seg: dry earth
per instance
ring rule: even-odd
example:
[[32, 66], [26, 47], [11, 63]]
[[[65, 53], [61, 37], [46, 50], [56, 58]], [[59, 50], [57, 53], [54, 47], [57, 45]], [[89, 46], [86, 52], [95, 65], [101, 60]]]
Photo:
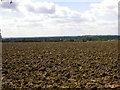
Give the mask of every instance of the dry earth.
[[3, 63], [2, 70], [2, 75], [3, 75], [2, 79], [3, 83], [2, 82], [3, 89], [10, 88], [120, 88], [120, 77], [118, 65], [118, 42], [116, 41], [109, 41], [107, 42], [104, 41], [100, 42], [35, 42], [29, 43], [31, 42], [17, 43], [3, 43], [3, 57], [2, 61]]

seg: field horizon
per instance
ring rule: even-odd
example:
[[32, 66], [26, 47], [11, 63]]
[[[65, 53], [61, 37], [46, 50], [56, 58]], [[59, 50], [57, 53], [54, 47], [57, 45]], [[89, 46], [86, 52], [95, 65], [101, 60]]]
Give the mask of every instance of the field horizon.
[[114, 40], [118, 40], [119, 39], [119, 35], [84, 35], [82, 36], [58, 36], [44, 37], [17, 37], [13, 38], [15, 37], [9, 38], [2, 38], [2, 41], [5, 42], [77, 42], [84, 41], [82, 42], [89, 41], [105, 41]]

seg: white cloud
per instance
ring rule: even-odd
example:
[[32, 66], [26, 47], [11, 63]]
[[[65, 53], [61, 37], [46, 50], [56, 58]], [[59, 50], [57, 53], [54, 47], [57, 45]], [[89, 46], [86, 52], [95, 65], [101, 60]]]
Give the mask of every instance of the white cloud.
[[118, 4], [119, 0], [113, 0], [115, 1], [111, 0], [103, 0], [103, 2], [95, 4], [91, 4], [91, 7], [94, 8], [90, 11], [93, 13], [99, 14], [101, 16], [106, 16], [104, 17], [108, 16], [106, 17], [111, 16], [118, 16]]
[[[34, 3], [30, 2], [28, 3], [20, 3], [19, 7], [18, 5], [20, 11], [24, 13], [27, 12], [29, 13], [27, 14], [31, 13], [36, 14], [51, 14], [55, 13], [55, 4], [46, 2], [42, 2]], [[21, 7], [22, 7], [22, 8], [21, 9]]]
[[[117, 18], [118, 10], [117, 7], [117, 1], [119, 0], [115, 0], [113, 3], [113, 0], [103, 0], [102, 2], [98, 3], [91, 4], [91, 9], [83, 13], [76, 11], [72, 10], [66, 6], [66, 7], [61, 6], [54, 3], [46, 2], [37, 2], [33, 3], [31, 0], [27, 0], [27, 2], [24, 1], [26, 0], [20, 0], [22, 1], [17, 0], [19, 1], [14, 2], [11, 5], [6, 2], [2, 3], [0, 7], [1, 12], [0, 10], [2, 25], [2, 34], [4, 37], [11, 36], [9, 37], [16, 36], [46, 36], [69, 35], [76, 35], [95, 34], [117, 34], [118, 32], [117, 27], [118, 29]], [[5, 13], [5, 15], [2, 15], [2, 13]], [[112, 20], [109, 18], [113, 18]]]
[[1, 2], [0, 5], [0, 10], [3, 11], [10, 11], [8, 12], [15, 11], [13, 12], [17, 11], [17, 8], [18, 4], [19, 3], [15, 2], [11, 4], [10, 5], [9, 1], [5, 2]]
[[17, 3], [13, 2], [15, 3], [11, 4], [7, 2], [3, 2], [1, 5], [2, 8], [11, 9], [16, 9], [17, 5]]

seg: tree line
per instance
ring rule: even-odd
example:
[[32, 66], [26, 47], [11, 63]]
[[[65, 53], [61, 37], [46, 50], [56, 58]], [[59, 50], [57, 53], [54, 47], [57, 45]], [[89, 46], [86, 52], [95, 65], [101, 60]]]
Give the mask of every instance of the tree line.
[[95, 41], [107, 41], [116, 40], [120, 40], [119, 36], [65, 36], [61, 37], [39, 37], [35, 38], [37, 37], [29, 38], [4, 38], [3, 37], [2, 42], [80, 42]]

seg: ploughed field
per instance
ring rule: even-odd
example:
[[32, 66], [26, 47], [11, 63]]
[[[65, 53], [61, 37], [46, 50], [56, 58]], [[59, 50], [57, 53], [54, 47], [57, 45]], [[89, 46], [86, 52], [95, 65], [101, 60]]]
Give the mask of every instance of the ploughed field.
[[104, 41], [100, 42], [33, 42], [7, 43], [3, 43], [3, 53], [2, 64], [3, 62], [2, 69], [2, 76], [3, 74], [2, 80], [2, 84], [4, 89], [7, 88], [120, 88], [120, 77], [119, 73], [118, 50], [118, 45], [117, 41], [109, 41], [107, 42]]

